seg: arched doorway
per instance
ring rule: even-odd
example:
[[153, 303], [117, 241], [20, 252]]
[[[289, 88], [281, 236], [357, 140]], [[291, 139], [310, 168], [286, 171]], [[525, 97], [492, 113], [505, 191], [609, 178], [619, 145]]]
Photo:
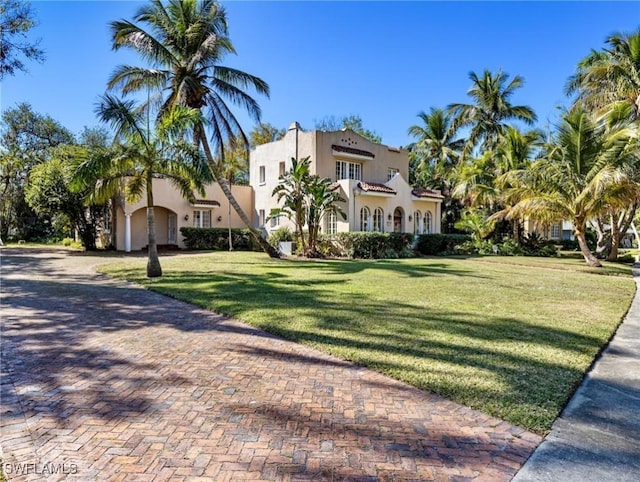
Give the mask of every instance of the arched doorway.
[[394, 232], [396, 232], [400, 233], [404, 232], [404, 212], [401, 207], [397, 207], [394, 211], [393, 217], [394, 223]]

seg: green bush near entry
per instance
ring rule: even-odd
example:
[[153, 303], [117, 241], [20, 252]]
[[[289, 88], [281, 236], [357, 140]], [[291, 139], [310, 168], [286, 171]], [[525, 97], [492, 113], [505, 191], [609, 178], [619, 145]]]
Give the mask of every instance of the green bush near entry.
[[[229, 230], [225, 228], [203, 228], [181, 227], [180, 231], [184, 238], [185, 245], [188, 250], [229, 250]], [[233, 250], [255, 251], [261, 251], [248, 229], [240, 229], [235, 228], [231, 230]]]

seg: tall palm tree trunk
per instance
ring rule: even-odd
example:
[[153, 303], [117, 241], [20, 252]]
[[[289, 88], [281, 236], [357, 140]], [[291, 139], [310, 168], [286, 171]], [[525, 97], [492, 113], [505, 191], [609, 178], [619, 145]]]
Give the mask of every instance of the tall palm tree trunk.
[[576, 223], [575, 235], [584, 258], [587, 264], [592, 267], [603, 267], [599, 261], [591, 252], [588, 246], [585, 235], [585, 229], [584, 222], [580, 224]]
[[212, 154], [207, 139], [201, 127], [197, 136], [201, 145], [202, 145], [213, 174], [216, 180], [228, 201], [245, 225], [250, 231], [253, 237], [263, 250], [272, 258], [280, 258], [279, 251], [272, 246], [263, 238], [258, 230], [254, 227], [246, 214], [242, 209], [233, 195], [226, 180], [221, 176], [219, 176], [215, 165], [215, 161]]
[[228, 235], [229, 251], [233, 251], [232, 229], [231, 226], [231, 205], [229, 202], [228, 207]]
[[615, 215], [611, 215], [610, 219], [611, 225], [611, 244], [609, 253], [607, 259], [609, 261], [616, 261], [618, 257], [619, 252], [620, 236], [620, 221], [619, 217]]
[[162, 276], [162, 270], [158, 255], [155, 228], [155, 224], [154, 205], [152, 189], [152, 176], [150, 173], [147, 178], [147, 216], [148, 238], [148, 258], [146, 271], [149, 278], [158, 277]]

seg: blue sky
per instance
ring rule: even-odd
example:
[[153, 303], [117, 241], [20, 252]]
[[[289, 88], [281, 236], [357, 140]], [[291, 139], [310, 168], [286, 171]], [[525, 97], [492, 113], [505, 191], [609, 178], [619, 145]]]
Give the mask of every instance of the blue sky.
[[[360, 115], [365, 126], [381, 135], [386, 145], [407, 145], [411, 140], [406, 132], [420, 110], [469, 100], [466, 93], [470, 86], [469, 71], [500, 70], [525, 77], [525, 86], [513, 96], [512, 102], [533, 106], [542, 128], [557, 120], [559, 106], [568, 105], [563, 90], [567, 77], [573, 73], [577, 62], [593, 49], [603, 48], [605, 37], [614, 32], [630, 32], [640, 26], [640, 2], [338, 2], [234, 1], [222, 2], [227, 10], [231, 38], [239, 55], [226, 58], [224, 63], [262, 77], [271, 85], [271, 98], [258, 98], [263, 111], [263, 121], [285, 128], [295, 119], [308, 129], [324, 116]], [[25, 100], [38, 112], [49, 115], [77, 134], [85, 126], [98, 125], [93, 109], [111, 71], [120, 63], [140, 64], [138, 57], [125, 51], [112, 52], [107, 23], [115, 19], [131, 19], [141, 3], [129, 1], [33, 1], [39, 25], [32, 32], [41, 39], [47, 58], [43, 64], [28, 63], [29, 71], [5, 79], [1, 87], [0, 105], [3, 110]], [[250, 131], [254, 122], [237, 111], [245, 129]]]

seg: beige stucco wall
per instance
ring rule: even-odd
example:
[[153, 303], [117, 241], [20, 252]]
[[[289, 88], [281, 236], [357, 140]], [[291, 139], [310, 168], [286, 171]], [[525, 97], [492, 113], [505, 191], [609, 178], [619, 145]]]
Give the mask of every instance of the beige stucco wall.
[[[383, 145], [374, 143], [350, 130], [331, 132], [315, 131], [317, 148], [316, 157], [316, 171], [320, 176], [335, 180], [336, 168], [336, 161], [341, 160], [362, 163], [362, 179], [366, 181], [382, 183], [386, 182], [388, 178], [388, 168], [398, 169], [403, 178], [408, 179], [408, 152]], [[347, 154], [339, 153], [333, 154], [332, 145], [337, 145], [367, 151], [374, 155], [374, 159], [354, 159]]]
[[[292, 165], [291, 159], [296, 157], [296, 152], [298, 153], [297, 158], [302, 159], [308, 156], [314, 158], [314, 132], [305, 132], [291, 128], [281, 140], [258, 146], [250, 153], [249, 181], [254, 191], [254, 206], [252, 210], [252, 218], [254, 226], [262, 227], [259, 222], [259, 210], [265, 210], [265, 217], [269, 215], [270, 211], [278, 206], [277, 200], [272, 195], [273, 189], [279, 184], [279, 170], [281, 161], [285, 163], [285, 171], [289, 170]], [[280, 225], [286, 225], [293, 229], [293, 224], [284, 218], [280, 218]], [[260, 169], [263, 165], [265, 169], [265, 182], [260, 182]], [[266, 230], [272, 230], [270, 223], [266, 223]]]
[[[231, 208], [231, 216], [229, 216], [229, 204], [224, 194], [218, 184], [207, 185], [204, 197], [199, 193], [193, 193], [196, 199], [214, 200], [220, 203], [220, 207], [193, 207], [188, 200], [184, 199], [176, 188], [167, 179], [154, 179], [153, 185], [156, 225], [156, 238], [158, 244], [169, 244], [169, 227], [168, 220], [170, 214], [175, 214], [177, 219], [177, 243], [180, 248], [185, 248], [180, 228], [193, 226], [193, 210], [211, 209], [211, 227], [227, 228], [230, 220], [231, 228], [241, 228], [245, 226], [235, 211]], [[140, 250], [148, 244], [146, 214], [146, 197], [144, 196], [135, 203], [126, 203], [116, 208], [116, 214], [114, 224], [116, 231], [116, 250], [125, 250], [125, 222], [127, 213], [131, 214], [131, 247], [132, 251]], [[232, 186], [232, 193], [246, 214], [251, 218], [253, 203], [253, 192], [251, 186]]]

